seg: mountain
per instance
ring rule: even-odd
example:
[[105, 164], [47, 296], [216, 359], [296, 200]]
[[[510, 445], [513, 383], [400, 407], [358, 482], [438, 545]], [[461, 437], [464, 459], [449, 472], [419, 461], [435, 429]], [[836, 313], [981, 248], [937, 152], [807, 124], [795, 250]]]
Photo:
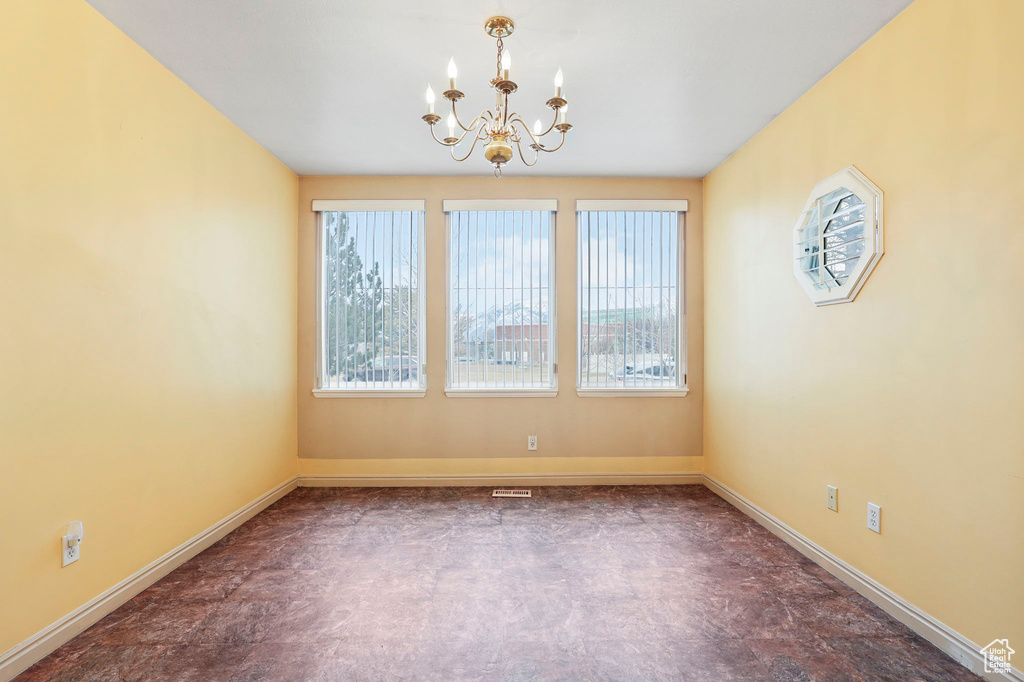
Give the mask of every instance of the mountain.
[[548, 300], [544, 298], [539, 301], [535, 301], [536, 305], [532, 308], [529, 302], [517, 301], [509, 302], [502, 306], [493, 307], [472, 317], [466, 331], [466, 338], [472, 342], [483, 341], [494, 337], [494, 329], [500, 325], [519, 325], [542, 324], [548, 321]]

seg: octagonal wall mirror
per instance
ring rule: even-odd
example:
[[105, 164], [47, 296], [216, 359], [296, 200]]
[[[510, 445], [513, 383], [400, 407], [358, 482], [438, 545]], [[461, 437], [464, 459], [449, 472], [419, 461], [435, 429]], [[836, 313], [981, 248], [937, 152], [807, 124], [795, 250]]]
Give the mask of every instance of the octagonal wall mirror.
[[794, 230], [794, 274], [815, 305], [820, 306], [853, 301], [883, 253], [883, 192], [853, 165], [817, 184], [811, 192]]

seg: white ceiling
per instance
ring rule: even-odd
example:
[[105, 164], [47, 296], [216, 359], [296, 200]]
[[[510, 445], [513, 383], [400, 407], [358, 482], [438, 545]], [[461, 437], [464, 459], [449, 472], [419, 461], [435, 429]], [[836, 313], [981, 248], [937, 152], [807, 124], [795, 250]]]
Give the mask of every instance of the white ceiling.
[[449, 0], [426, 2], [395, 0], [90, 0], [92, 5], [231, 120], [300, 175], [490, 175], [491, 169], [480, 153], [459, 164], [430, 139], [423, 96], [428, 81], [438, 93], [447, 89], [446, 64], [453, 54], [460, 71], [459, 86], [467, 96], [459, 110], [469, 118], [494, 100], [488, 81], [494, 70], [495, 43], [481, 28], [486, 17], [504, 13], [516, 20], [516, 33], [505, 42], [513, 57], [514, 107], [530, 121], [551, 114], [543, 103], [553, 95], [552, 77], [561, 65], [573, 128], [562, 151], [544, 156], [533, 169], [511, 163], [506, 175], [703, 177], [909, 4], [909, 0]]

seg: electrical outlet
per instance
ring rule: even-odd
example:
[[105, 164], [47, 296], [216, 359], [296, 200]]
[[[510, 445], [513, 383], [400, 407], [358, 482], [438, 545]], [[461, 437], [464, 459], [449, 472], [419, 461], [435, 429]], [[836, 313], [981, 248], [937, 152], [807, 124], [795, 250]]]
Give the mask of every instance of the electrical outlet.
[[868, 503], [867, 520], [867, 528], [877, 533], [880, 533], [880, 513], [881, 511], [880, 506], [872, 503]]
[[529, 435], [528, 438], [528, 450], [533, 451], [538, 450], [538, 437], [535, 435]]
[[81, 542], [84, 536], [84, 529], [81, 521], [73, 521], [68, 524], [67, 532], [61, 539], [62, 568], [76, 561], [80, 558], [80, 548]]
[[66, 567], [80, 558], [80, 544], [76, 536], [72, 535], [66, 535], [61, 537], [62, 559], [62, 567]]
[[837, 501], [838, 491], [837, 487], [831, 485], [827, 485], [827, 508], [833, 511], [838, 511], [838, 505]]

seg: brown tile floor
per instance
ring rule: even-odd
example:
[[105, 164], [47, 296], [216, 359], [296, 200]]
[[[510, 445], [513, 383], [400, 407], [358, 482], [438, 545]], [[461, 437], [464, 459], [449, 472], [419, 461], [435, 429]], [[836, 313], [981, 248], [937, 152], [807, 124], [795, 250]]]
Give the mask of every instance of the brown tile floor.
[[439, 680], [961, 680], [978, 679], [702, 486], [540, 487], [533, 499], [493, 500], [483, 488], [298, 489], [171, 574], [18, 678], [22, 680]]

